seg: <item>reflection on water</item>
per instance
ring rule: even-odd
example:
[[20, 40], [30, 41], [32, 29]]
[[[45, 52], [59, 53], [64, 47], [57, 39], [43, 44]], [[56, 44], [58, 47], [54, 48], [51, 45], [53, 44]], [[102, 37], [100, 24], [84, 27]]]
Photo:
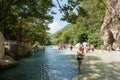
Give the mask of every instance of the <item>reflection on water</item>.
[[18, 62], [20, 62], [18, 66], [12, 69], [7, 70], [2, 72], [0, 72], [0, 80], [76, 80], [76, 78], [79, 74], [77, 70], [77, 68], [76, 55], [65, 55], [60, 53], [63, 53], [58, 50], [58, 49], [47, 47], [45, 52], [43, 53], [44, 52], [39, 52], [34, 54], [30, 57], [23, 59]]

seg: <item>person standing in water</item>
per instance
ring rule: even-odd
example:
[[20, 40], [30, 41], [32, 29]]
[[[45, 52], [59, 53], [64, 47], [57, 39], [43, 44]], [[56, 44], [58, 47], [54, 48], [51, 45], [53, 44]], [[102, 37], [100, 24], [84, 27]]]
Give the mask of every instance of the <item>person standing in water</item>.
[[81, 47], [79, 47], [77, 51], [77, 56], [78, 66], [78, 70], [81, 70], [81, 66], [84, 54], [83, 56], [83, 48]]
[[73, 47], [72, 43], [69, 45], [71, 51], [73, 48]]
[[42, 50], [44, 51], [42, 52], [45, 52], [45, 48], [44, 45]]

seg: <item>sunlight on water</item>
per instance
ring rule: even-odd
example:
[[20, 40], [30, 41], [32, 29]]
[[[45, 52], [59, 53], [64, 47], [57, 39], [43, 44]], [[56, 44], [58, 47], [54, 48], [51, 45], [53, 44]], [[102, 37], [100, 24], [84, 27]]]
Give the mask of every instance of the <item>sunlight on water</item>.
[[76, 57], [75, 55], [65, 55], [56, 48], [47, 47], [45, 52], [43, 53], [44, 52], [32, 53], [34, 54], [30, 57], [25, 58], [19, 61], [19, 62], [18, 66], [12, 69], [11, 69], [4, 71], [0, 72], [0, 80], [76, 80], [76, 78], [79, 74], [77, 70], [77, 66]]

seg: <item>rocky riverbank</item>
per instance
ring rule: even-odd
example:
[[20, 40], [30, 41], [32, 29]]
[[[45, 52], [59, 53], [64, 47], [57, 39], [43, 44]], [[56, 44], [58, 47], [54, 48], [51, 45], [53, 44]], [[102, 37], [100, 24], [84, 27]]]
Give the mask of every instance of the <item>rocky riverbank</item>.
[[[14, 67], [15, 66], [20, 62], [16, 61], [20, 59], [23, 57], [30, 56], [32, 54], [32, 50], [31, 46], [30, 46], [26, 43], [17, 43], [14, 41], [5, 41], [7, 42], [3, 43], [4, 45], [1, 45], [4, 47], [5, 46], [5, 52], [0, 54], [3, 56], [1, 56], [0, 63], [0, 71], [10, 68]], [[3, 54], [5, 55], [2, 55]]]
[[10, 68], [11, 68], [17, 65], [18, 63], [18, 62], [14, 60], [14, 59], [10, 57], [5, 55], [6, 56], [2, 56], [4, 57], [0, 60], [0, 71]]

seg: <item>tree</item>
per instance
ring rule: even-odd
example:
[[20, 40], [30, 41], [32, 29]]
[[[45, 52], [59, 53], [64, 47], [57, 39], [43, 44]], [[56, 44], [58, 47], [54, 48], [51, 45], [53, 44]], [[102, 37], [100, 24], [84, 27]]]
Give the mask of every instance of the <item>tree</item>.
[[[69, 39], [70, 42], [71, 40], [75, 42], [75, 43], [80, 42], [88, 41], [89, 43], [94, 44], [94, 45], [99, 47], [99, 46], [101, 43], [99, 36], [100, 30], [100, 26], [101, 28], [103, 18], [105, 14], [105, 6], [103, 2], [104, 1], [98, 0], [69, 0], [70, 2], [70, 4], [66, 4], [62, 6], [60, 4], [61, 9], [59, 10], [62, 11], [62, 9], [64, 14], [63, 16], [63, 20], [65, 20], [73, 24], [75, 26], [71, 26], [69, 30], [68, 29], [68, 33], [72, 33], [73, 34], [69, 34], [70, 36], [70, 40], [68, 37], [67, 41]], [[72, 19], [72, 14], [71, 16], [69, 12], [71, 11], [77, 15], [78, 16], [74, 19], [73, 17]], [[90, 39], [94, 37], [98, 39]], [[77, 12], [73, 10], [76, 9], [77, 9]], [[64, 39], [67, 36], [66, 34], [66, 36], [64, 35]], [[73, 23], [71, 20], [71, 19], [74, 21]], [[63, 43], [65, 40], [65, 39], [62, 40], [64, 40]], [[71, 8], [72, 6], [72, 10]], [[64, 31], [62, 32], [64, 33]], [[70, 18], [67, 18], [68, 17]], [[71, 21], [68, 21], [69, 20]]]
[[[20, 39], [25, 37], [29, 35], [30, 36], [34, 37], [34, 36], [38, 37], [40, 36], [39, 40], [40, 39], [43, 39], [42, 41], [44, 41], [44, 39], [43, 34], [45, 35], [47, 34], [46, 30], [50, 29], [47, 26], [48, 23], [52, 22], [53, 18], [54, 17], [50, 14], [54, 13], [49, 9], [55, 6], [54, 5], [52, 2], [52, 0], [0, 0], [0, 27], [1, 25], [0, 30], [4, 35], [6, 39], [10, 39], [15, 40], [18, 38], [20, 38]], [[32, 34], [30, 33], [34, 33], [34, 35]], [[29, 38], [32, 39], [34, 38]], [[32, 31], [34, 32], [31, 32]]]
[[[58, 4], [60, 8], [59, 12], [60, 11], [62, 13], [63, 13], [61, 20], [66, 21], [70, 23], [75, 24], [79, 16], [79, 15], [84, 17], [85, 16], [87, 15], [87, 11], [80, 6], [82, 6], [81, 2], [84, 0], [68, 0], [68, 3], [65, 3], [62, 7], [61, 5], [59, 1], [59, 0], [57, 0]], [[61, 0], [62, 1], [64, 0]]]

